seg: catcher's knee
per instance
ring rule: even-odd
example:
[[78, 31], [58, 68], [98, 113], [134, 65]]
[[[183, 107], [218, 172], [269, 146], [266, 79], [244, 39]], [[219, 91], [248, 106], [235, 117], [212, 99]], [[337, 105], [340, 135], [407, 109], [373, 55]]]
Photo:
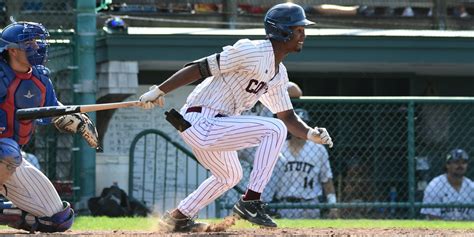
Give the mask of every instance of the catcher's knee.
[[74, 221], [74, 212], [69, 203], [67, 202], [63, 202], [64, 207], [63, 210], [57, 213], [50, 217], [37, 217], [19, 209], [4, 209], [2, 214], [0, 214], [0, 224], [7, 225], [12, 228], [26, 230], [26, 231], [35, 232], [35, 231], [51, 233], [54, 232], [63, 232], [69, 229], [72, 225]]
[[[74, 212], [69, 203], [65, 201], [63, 201], [64, 209], [50, 217], [39, 218], [40, 226], [41, 228], [37, 230], [39, 231], [44, 232], [63, 232], [71, 228], [72, 225], [74, 221]], [[43, 222], [47, 222], [52, 223], [52, 225], [48, 225], [43, 223]]]

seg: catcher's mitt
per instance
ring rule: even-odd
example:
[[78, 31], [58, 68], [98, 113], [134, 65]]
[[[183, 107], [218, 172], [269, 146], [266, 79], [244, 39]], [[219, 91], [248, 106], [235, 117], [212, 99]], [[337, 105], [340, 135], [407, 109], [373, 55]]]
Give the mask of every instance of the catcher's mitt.
[[80, 133], [89, 145], [93, 148], [98, 148], [98, 133], [93, 123], [90, 119], [87, 114], [79, 113], [75, 113], [77, 114], [72, 114], [64, 115], [54, 118], [53, 122], [55, 126], [60, 132], [67, 133]]

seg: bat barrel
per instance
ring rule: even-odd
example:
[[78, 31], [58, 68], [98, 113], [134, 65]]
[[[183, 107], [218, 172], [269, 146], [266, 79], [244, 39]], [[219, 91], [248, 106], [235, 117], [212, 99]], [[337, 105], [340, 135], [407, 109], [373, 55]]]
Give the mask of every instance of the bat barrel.
[[31, 120], [40, 118], [53, 117], [80, 112], [80, 107], [76, 106], [54, 106], [50, 107], [42, 107], [34, 108], [22, 109], [18, 109], [16, 112], [16, 118], [19, 120]]
[[41, 118], [62, 116], [63, 115], [77, 113], [83, 113], [122, 108], [137, 106], [141, 105], [139, 101], [125, 101], [127, 102], [109, 103], [100, 104], [82, 105], [53, 106], [33, 108], [21, 109], [16, 110], [16, 119], [21, 120], [31, 120]]

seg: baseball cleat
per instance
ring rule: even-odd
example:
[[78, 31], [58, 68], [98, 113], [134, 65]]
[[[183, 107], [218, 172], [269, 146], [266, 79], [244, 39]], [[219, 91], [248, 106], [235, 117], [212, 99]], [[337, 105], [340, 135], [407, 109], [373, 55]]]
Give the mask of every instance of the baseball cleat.
[[277, 227], [277, 225], [266, 212], [265, 209], [266, 204], [261, 201], [262, 200], [257, 200], [245, 201], [241, 198], [233, 207], [233, 212], [238, 215], [242, 218], [248, 221], [257, 225], [268, 227]]
[[206, 223], [195, 222], [192, 218], [188, 218], [178, 219], [173, 217], [168, 213], [170, 212], [166, 212], [166, 213], [159, 221], [160, 230], [161, 229], [170, 232], [205, 232], [209, 225]]

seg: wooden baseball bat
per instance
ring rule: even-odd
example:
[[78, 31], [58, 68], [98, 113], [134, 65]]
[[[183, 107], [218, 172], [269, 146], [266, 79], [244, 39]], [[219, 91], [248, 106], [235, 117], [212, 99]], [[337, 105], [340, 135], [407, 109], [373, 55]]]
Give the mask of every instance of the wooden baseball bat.
[[128, 107], [139, 106], [140, 102], [138, 101], [126, 101], [128, 102], [106, 103], [101, 104], [79, 105], [74, 105], [52, 106], [21, 109], [16, 110], [16, 118], [19, 120], [29, 120], [48, 117], [54, 117], [68, 114], [77, 113], [82, 113], [113, 109], [124, 108]]

